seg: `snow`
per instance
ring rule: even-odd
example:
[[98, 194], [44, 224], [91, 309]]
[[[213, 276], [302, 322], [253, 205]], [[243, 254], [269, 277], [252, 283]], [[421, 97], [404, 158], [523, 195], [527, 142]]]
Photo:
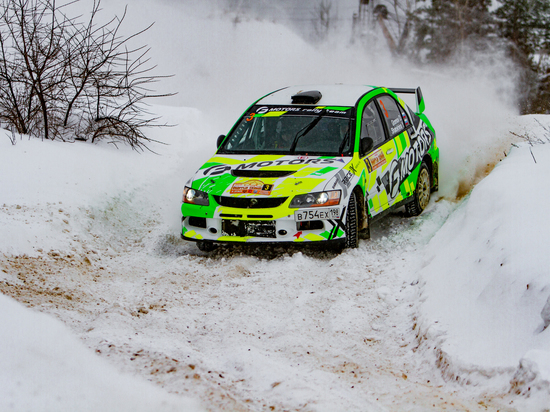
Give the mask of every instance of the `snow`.
[[[537, 145], [531, 148], [525, 145], [511, 150], [506, 160], [497, 165], [490, 175], [477, 185], [469, 196], [449, 218], [427, 246], [426, 266], [422, 271], [427, 298], [423, 309], [438, 321], [438, 325], [446, 334], [443, 350], [453, 353], [466, 363], [495, 367], [512, 366], [530, 349], [550, 348], [550, 334], [544, 332], [543, 309], [550, 295], [550, 279], [548, 275], [550, 255], [543, 250], [550, 242], [550, 225], [545, 217], [546, 210], [545, 177], [550, 171], [550, 145]], [[479, 345], [469, 344], [475, 338]], [[463, 319], [476, 319], [465, 323]], [[534, 162], [531, 152], [538, 161]]]
[[[182, 184], [212, 151], [195, 137], [203, 134], [212, 136], [204, 114], [195, 109], [155, 107], [180, 125], [164, 131], [164, 144], [153, 148], [160, 154], [132, 152], [129, 148], [114, 149], [107, 144], [61, 143], [22, 139], [12, 146], [5, 132], [0, 140], [1, 187], [0, 214], [0, 250], [6, 258], [22, 256], [49, 264], [65, 256], [85, 256], [91, 260], [93, 276], [99, 276], [104, 265], [111, 273], [100, 282], [94, 300], [112, 302], [96, 313], [84, 314], [90, 309], [61, 309], [35, 297], [32, 306], [62, 319], [66, 325], [2, 296], [1, 378], [3, 410], [72, 410], [80, 402], [94, 410], [182, 410], [201, 410], [205, 387], [187, 389], [183, 398], [175, 381], [162, 381], [166, 392], [143, 381], [143, 365], [132, 369], [108, 348], [110, 344], [129, 353], [161, 351], [174, 358], [198, 357], [197, 372], [218, 371], [227, 380], [250, 382], [247, 387], [234, 389], [240, 397], [259, 395], [273, 404], [309, 405], [316, 410], [332, 410], [342, 404], [354, 411], [367, 404], [374, 410], [385, 410], [392, 405], [375, 402], [385, 384], [372, 385], [359, 396], [324, 367], [341, 368], [350, 363], [364, 378], [370, 374], [369, 365], [388, 363], [361, 348], [367, 343], [385, 345], [386, 356], [403, 360], [408, 382], [428, 376], [451, 394], [463, 391], [467, 399], [487, 392], [507, 396], [530, 411], [548, 404], [550, 397], [550, 336], [547, 328], [550, 287], [548, 252], [550, 225], [545, 217], [544, 179], [550, 172], [550, 145], [515, 143], [502, 161], [459, 202], [438, 198], [420, 218], [411, 221], [397, 216], [373, 229], [373, 240], [362, 241], [359, 249], [334, 256], [275, 253], [275, 259], [227, 253], [205, 259], [193, 246], [177, 239]], [[147, 314], [152, 319], [137, 326], [135, 317], [176, 298], [175, 288], [189, 291], [187, 299], [173, 301], [164, 316]], [[82, 273], [59, 272], [60, 284], [71, 292], [79, 288], [92, 292]], [[532, 115], [515, 119], [516, 133], [543, 134]], [[12, 266], [5, 266], [0, 281], [24, 287]], [[306, 352], [321, 360], [325, 366], [317, 369], [306, 357]], [[109, 364], [84, 346], [108, 353]], [[429, 396], [416, 389], [407, 401]], [[396, 385], [385, 395], [393, 397], [404, 388]], [[550, 119], [539, 115], [536, 120], [550, 126]], [[395, 368], [396, 359], [381, 368]], [[185, 280], [174, 276], [186, 270]]]
[[1, 390], [0, 409], [4, 411], [113, 411], [162, 411], [203, 410], [195, 401], [169, 395], [160, 389], [132, 376], [123, 375], [111, 365], [97, 357], [87, 348], [60, 322], [47, 315], [32, 311], [4, 295], [0, 295], [2, 346], [0, 353], [0, 363], [2, 370], [0, 377]]
[[[388, 61], [386, 57], [366, 57], [349, 47], [313, 48], [281, 25], [257, 21], [232, 23], [221, 17], [202, 17], [164, 2], [140, 2], [139, 17], [130, 8], [128, 19], [142, 27], [143, 16], [159, 18], [149, 39], [162, 68], [178, 73], [168, 87], [181, 92], [175, 103], [188, 107], [155, 106], [151, 109], [176, 127], [149, 130], [149, 137], [167, 143], [150, 146], [154, 153], [101, 144], [47, 142], [23, 137], [12, 147], [7, 131], [0, 131], [0, 334], [0, 409], [10, 411], [117, 410], [316, 410], [424, 411], [429, 409], [542, 411], [550, 405], [550, 258], [548, 252], [550, 221], [546, 216], [546, 178], [550, 173], [550, 144], [529, 145], [507, 132], [544, 138], [549, 116], [517, 116], [506, 96], [512, 95], [513, 79], [503, 64], [422, 72]], [[372, 239], [340, 255], [296, 250], [223, 249], [209, 256], [179, 239], [181, 195], [184, 183], [215, 150], [215, 141], [254, 99], [281, 87], [303, 83], [377, 84], [395, 87], [423, 87], [427, 114], [436, 129], [441, 152], [440, 189], [423, 215], [411, 220], [395, 214], [372, 228]], [[183, 33], [171, 36], [174, 26]], [[118, 2], [104, 6], [110, 11]], [[259, 47], [254, 39], [266, 40]]]

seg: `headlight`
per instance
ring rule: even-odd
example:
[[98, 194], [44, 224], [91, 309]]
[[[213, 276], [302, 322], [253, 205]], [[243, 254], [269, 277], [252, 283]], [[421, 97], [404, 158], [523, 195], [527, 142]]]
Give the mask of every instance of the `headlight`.
[[317, 207], [339, 205], [341, 192], [337, 190], [333, 191], [310, 193], [302, 195], [298, 195], [293, 198], [289, 206], [291, 208]]
[[202, 191], [190, 188], [186, 186], [183, 192], [183, 202], [185, 203], [205, 206], [209, 206], [209, 201], [207, 193]]

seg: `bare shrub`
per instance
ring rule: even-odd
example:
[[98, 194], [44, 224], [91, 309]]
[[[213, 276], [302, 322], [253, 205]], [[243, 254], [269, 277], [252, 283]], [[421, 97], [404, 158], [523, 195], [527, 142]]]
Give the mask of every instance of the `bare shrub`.
[[550, 143], [550, 127], [543, 125], [538, 119], [534, 119], [542, 128], [545, 131], [541, 133], [533, 133], [527, 132], [521, 135], [511, 131], [509, 132], [513, 135], [520, 138], [526, 142], [531, 146], [538, 144], [545, 144]]
[[127, 37], [121, 36], [119, 32], [126, 15], [126, 8], [121, 18], [116, 17], [103, 24], [97, 23], [100, 1], [94, 1], [89, 20], [83, 23], [77, 18], [67, 16], [64, 10], [67, 5], [58, 6], [55, 0], [0, 0], [0, 120], [19, 133], [46, 139], [72, 141], [76, 139], [94, 142], [105, 139], [116, 144], [122, 142], [128, 144], [133, 148], [143, 150], [150, 141], [143, 132], [146, 127], [161, 127], [146, 109], [146, 99], [165, 95], [154, 94], [150, 89], [155, 82], [164, 77], [150, 74], [155, 67], [149, 65], [147, 46], [131, 48], [129, 44], [131, 40], [147, 31], [150, 27]]

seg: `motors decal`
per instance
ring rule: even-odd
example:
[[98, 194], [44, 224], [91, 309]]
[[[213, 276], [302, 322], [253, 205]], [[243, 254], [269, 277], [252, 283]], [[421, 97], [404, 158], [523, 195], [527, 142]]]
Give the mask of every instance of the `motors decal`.
[[345, 163], [347, 162], [342, 158], [326, 159], [328, 158], [294, 158], [292, 159], [288, 159], [268, 161], [245, 163], [240, 164], [236, 166], [224, 165], [225, 164], [211, 166], [203, 170], [203, 175], [206, 176], [208, 175], [213, 176], [229, 172], [233, 169], [237, 170], [254, 169], [272, 166], [293, 165], [326, 165], [340, 162]]
[[423, 124], [412, 146], [406, 148], [399, 158], [392, 161], [385, 174], [377, 181], [384, 186], [390, 202], [398, 196], [400, 192], [400, 186], [416, 167], [421, 163], [424, 156], [429, 150], [433, 138], [426, 125]]
[[318, 106], [314, 107], [308, 106], [261, 106], [252, 108], [252, 111], [249, 115], [249, 117], [258, 116], [276, 116], [276, 117], [284, 115], [304, 115], [319, 114], [341, 117], [348, 117], [351, 107], [336, 107]]
[[251, 194], [270, 195], [273, 189], [274, 185], [270, 184], [265, 184], [259, 180], [250, 180], [245, 182], [233, 184], [230, 191], [230, 194]]
[[203, 175], [208, 175], [213, 176], [220, 175], [224, 173], [228, 172], [231, 170], [231, 166], [227, 165], [216, 165], [207, 168], [203, 170]]
[[[256, 111], [257, 114], [264, 114], [270, 112], [301, 112], [303, 109], [300, 107], [288, 107], [290, 106], [282, 107], [273, 107], [261, 106], [263, 107], [259, 107]], [[320, 110], [317, 111], [320, 112]]]

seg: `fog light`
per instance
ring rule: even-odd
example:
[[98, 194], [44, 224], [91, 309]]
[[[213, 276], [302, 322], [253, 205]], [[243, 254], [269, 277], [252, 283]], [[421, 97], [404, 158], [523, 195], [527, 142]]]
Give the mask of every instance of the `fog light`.
[[286, 230], [282, 229], [283, 230], [279, 230], [278, 233], [281, 236], [286, 236], [288, 232]]
[[217, 232], [218, 232], [216, 228], [209, 228], [209, 232], [213, 234], [217, 234]]

